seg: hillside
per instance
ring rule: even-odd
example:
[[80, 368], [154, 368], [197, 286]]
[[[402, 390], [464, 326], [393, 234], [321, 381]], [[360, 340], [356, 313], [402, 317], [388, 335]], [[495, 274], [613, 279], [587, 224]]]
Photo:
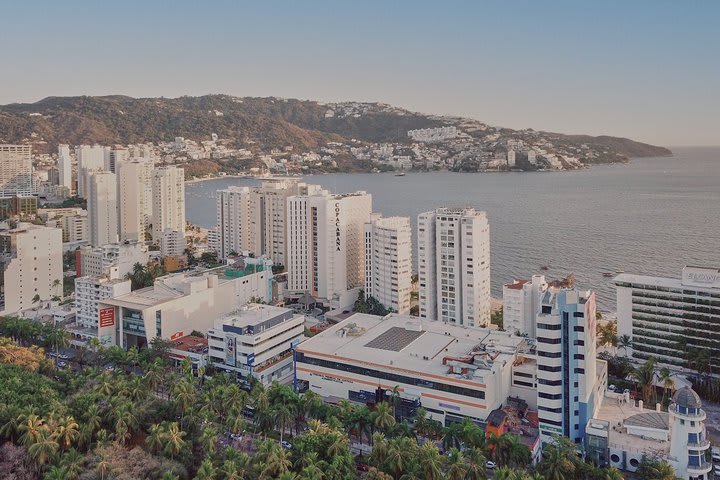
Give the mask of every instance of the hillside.
[[[209, 95], [200, 97], [160, 98], [133, 98], [124, 96], [84, 97], [49, 97], [32, 104], [12, 104], [0, 106], [0, 143], [33, 143], [36, 152], [47, 153], [54, 151], [58, 143], [79, 144], [129, 144], [143, 142], [166, 142], [180, 136], [197, 141], [208, 139], [211, 133], [230, 140], [235, 147], [246, 147], [256, 151], [267, 151], [291, 146], [296, 153], [318, 150], [330, 142], [348, 143], [351, 139], [366, 143], [410, 144], [407, 130], [455, 125], [470, 138], [486, 139], [493, 135], [521, 139], [541, 135], [558, 144], [574, 148], [586, 144], [605, 151], [605, 155], [588, 156], [586, 163], [621, 161], [634, 156], [659, 156], [672, 154], [669, 150], [623, 138], [557, 134], [525, 130], [519, 131], [490, 127], [474, 120], [424, 115], [382, 104], [346, 102], [337, 105], [291, 99], [236, 97], [225, 95]], [[463, 130], [469, 124], [472, 128]]]

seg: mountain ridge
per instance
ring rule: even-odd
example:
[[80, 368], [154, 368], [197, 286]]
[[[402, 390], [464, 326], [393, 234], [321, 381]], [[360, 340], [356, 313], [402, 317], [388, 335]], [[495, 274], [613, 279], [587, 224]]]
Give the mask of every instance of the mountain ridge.
[[14, 103], [0, 106], [0, 143], [31, 143], [38, 152], [51, 153], [59, 143], [80, 144], [124, 144], [168, 141], [180, 136], [196, 140], [207, 139], [212, 132], [221, 137], [233, 139], [236, 145], [254, 145], [261, 149], [271, 149], [292, 146], [295, 151], [309, 151], [317, 149], [330, 142], [350, 142], [411, 144], [406, 131], [422, 128], [430, 128], [453, 125], [473, 138], [486, 138], [497, 133], [506, 137], [525, 139], [541, 135], [561, 144], [576, 145], [588, 144], [610, 150], [608, 156], [586, 163], [606, 163], [625, 160], [629, 157], [671, 156], [671, 150], [622, 137], [581, 135], [492, 127], [474, 119], [424, 114], [376, 102], [346, 102], [332, 103], [272, 97], [238, 97], [221, 94], [203, 96], [159, 97], [138, 98], [122, 95], [62, 97], [50, 96], [33, 103]]

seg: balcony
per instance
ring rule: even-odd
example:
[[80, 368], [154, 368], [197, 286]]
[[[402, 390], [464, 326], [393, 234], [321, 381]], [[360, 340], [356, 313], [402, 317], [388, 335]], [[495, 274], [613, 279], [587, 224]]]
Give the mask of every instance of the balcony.
[[707, 449], [710, 445], [710, 441], [706, 439], [702, 439], [704, 440], [700, 440], [697, 442], [688, 442], [688, 448], [698, 449], [702, 450]]
[[712, 470], [713, 465], [711, 462], [703, 461], [696, 465], [688, 465], [687, 469], [687, 473], [692, 476], [704, 474]]

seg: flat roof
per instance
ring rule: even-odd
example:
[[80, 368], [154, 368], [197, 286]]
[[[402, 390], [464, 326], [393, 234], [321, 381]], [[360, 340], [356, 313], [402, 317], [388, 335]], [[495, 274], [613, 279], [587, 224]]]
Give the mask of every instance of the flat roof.
[[[480, 328], [463, 327], [406, 315], [392, 314], [385, 317], [357, 313], [298, 345], [297, 350], [310, 356], [333, 358], [346, 362], [368, 364], [389, 369], [402, 370], [412, 374], [427, 374], [483, 384], [484, 373], [489, 374], [494, 363], [511, 362], [518, 350], [529, 350], [526, 339], [509, 333]], [[476, 368], [474, 376], [450, 372], [450, 366], [448, 362], [461, 366], [468, 365], [471, 371]]]
[[[601, 420], [609, 422], [610, 426], [609, 433], [609, 441], [610, 445], [624, 449], [637, 450], [650, 453], [655, 452], [661, 454], [668, 455], [670, 450], [670, 442], [645, 438], [627, 433], [627, 429], [624, 425], [627, 420], [630, 426], [650, 426], [640, 424], [645, 422], [644, 415], [659, 413], [654, 410], [645, 409], [641, 410], [631, 403], [621, 404], [614, 398], [606, 397], [603, 401], [598, 413], [593, 420]], [[647, 416], [646, 420], [653, 416]]]
[[208, 348], [208, 342], [207, 338], [191, 335], [187, 335], [170, 341], [170, 349], [193, 353], [203, 353], [204, 350]]
[[285, 316], [291, 318], [302, 315], [295, 312], [291, 309], [270, 305], [252, 303], [233, 311], [219, 318], [215, 322], [216, 328], [222, 328], [223, 325], [230, 325], [238, 327], [245, 327], [262, 323], [274, 318]]

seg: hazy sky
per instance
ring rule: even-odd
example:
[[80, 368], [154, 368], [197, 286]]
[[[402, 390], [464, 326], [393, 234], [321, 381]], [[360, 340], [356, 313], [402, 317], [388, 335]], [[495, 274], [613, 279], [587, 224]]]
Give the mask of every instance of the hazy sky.
[[382, 101], [422, 112], [470, 116], [494, 125], [575, 133], [620, 135], [661, 145], [719, 145], [720, 137], [720, 1], [584, 1], [376, 1], [163, 1], [0, 1], [0, 104], [36, 101], [46, 96], [122, 94], [134, 96], [171, 96], [225, 93], [241, 96], [275, 96], [332, 101], [345, 100]]

